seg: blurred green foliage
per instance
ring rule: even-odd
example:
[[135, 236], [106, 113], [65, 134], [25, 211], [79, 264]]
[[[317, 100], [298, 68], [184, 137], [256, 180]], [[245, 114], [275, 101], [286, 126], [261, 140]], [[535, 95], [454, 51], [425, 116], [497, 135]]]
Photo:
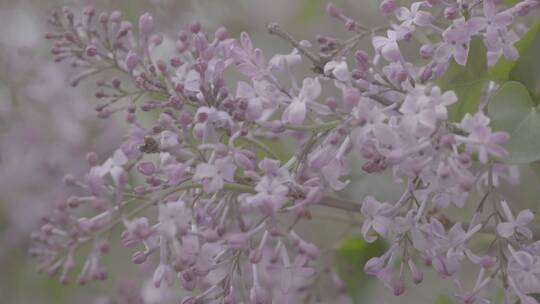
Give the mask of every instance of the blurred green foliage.
[[439, 295], [435, 300], [434, 304], [455, 304], [456, 302], [450, 297], [446, 295]]
[[365, 297], [364, 292], [374, 278], [368, 275], [364, 271], [364, 265], [370, 258], [382, 255], [385, 251], [387, 246], [383, 241], [379, 239], [373, 243], [369, 243], [359, 237], [355, 237], [347, 240], [337, 249], [336, 257], [338, 273], [345, 284], [348, 292], [355, 303], [364, 303]]
[[453, 89], [458, 97], [458, 102], [449, 107], [449, 117], [450, 121], [460, 121], [465, 114], [475, 112], [478, 107], [479, 100], [482, 94], [483, 89], [487, 80], [487, 67], [486, 50], [484, 45], [481, 40], [476, 39], [471, 42], [469, 53], [469, 57], [466, 66], [461, 66], [452, 59], [447, 72], [436, 82], [444, 91]]

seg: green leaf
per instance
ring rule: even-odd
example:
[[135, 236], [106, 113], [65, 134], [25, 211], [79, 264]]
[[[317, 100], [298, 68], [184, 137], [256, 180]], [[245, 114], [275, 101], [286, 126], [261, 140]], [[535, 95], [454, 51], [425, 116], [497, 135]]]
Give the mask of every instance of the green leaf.
[[452, 121], [460, 121], [466, 113], [472, 113], [477, 110], [479, 101], [482, 93], [483, 88], [487, 80], [487, 69], [486, 50], [482, 40], [476, 39], [471, 42], [468, 61], [466, 66], [461, 66], [452, 60], [447, 71], [436, 83], [444, 90], [454, 90], [458, 98], [458, 102], [449, 107], [449, 119]]
[[455, 301], [450, 297], [446, 295], [440, 295], [435, 299], [435, 303], [433, 304], [455, 304]]
[[506, 161], [510, 163], [518, 164], [529, 163], [540, 160], [540, 115], [536, 108], [531, 110], [518, 127], [511, 133], [511, 137], [509, 141], [506, 145], [509, 155]]
[[[540, 300], [540, 294], [536, 293], [534, 294], [528, 294], [528, 296], [530, 296], [536, 300], [538, 300], [536, 301]], [[524, 303], [520, 300], [518, 300], [517, 299], [516, 304], [522, 304]]]
[[508, 6], [512, 6], [518, 3], [521, 0], [503, 0], [503, 3]]
[[492, 120], [491, 127], [497, 131], [505, 131], [512, 133], [529, 113], [534, 106], [526, 87], [520, 83], [511, 81], [502, 85], [489, 102], [488, 109], [488, 113]]
[[514, 45], [520, 54], [520, 58], [515, 61], [502, 58], [490, 69], [490, 75], [492, 79], [505, 81], [509, 80], [512, 72], [516, 67], [521, 62], [530, 56], [529, 53], [530, 53], [531, 45], [538, 39], [540, 31], [540, 20], [532, 25], [525, 35], [523, 35], [519, 41]]
[[509, 79], [523, 83], [536, 98], [540, 97], [540, 60], [538, 60], [538, 51], [540, 48], [540, 21], [537, 21], [529, 31], [527, 39], [525, 42], [527, 42], [526, 46], [520, 53], [520, 57], [517, 62], [515, 67], [511, 71]]
[[488, 106], [488, 111], [490, 116], [493, 120], [493, 128], [498, 131], [505, 131], [509, 133], [511, 137], [509, 141], [505, 145], [509, 153], [506, 161], [510, 163], [520, 164], [529, 163], [540, 160], [540, 136], [538, 136], [540, 131], [540, 114], [535, 107], [525, 86], [517, 82], [507, 82], [496, 93]]
[[337, 261], [338, 274], [345, 284], [349, 294], [355, 303], [361, 303], [365, 297], [363, 294], [364, 289], [373, 278], [364, 272], [364, 265], [370, 258], [382, 255], [386, 249], [386, 244], [382, 241], [380, 239], [372, 243], [367, 242], [361, 238], [353, 238], [345, 241], [337, 250], [336, 263]]

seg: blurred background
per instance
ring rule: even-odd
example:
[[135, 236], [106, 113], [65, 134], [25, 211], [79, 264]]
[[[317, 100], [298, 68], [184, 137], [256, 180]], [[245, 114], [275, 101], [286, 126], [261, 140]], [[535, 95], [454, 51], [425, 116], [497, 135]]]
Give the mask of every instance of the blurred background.
[[[61, 1], [57, 0], [0, 0], [0, 303], [18, 304], [47, 303], [165, 303], [167, 298], [176, 303], [177, 291], [153, 289], [146, 280], [147, 269], [137, 269], [129, 262], [127, 249], [115, 248], [107, 260], [111, 270], [109, 280], [103, 283], [93, 283], [85, 287], [73, 285], [63, 286], [56, 280], [35, 272], [36, 265], [27, 254], [30, 232], [39, 226], [40, 219], [49, 208], [68, 195], [62, 187], [62, 178], [67, 172], [76, 176], [83, 174], [86, 169], [85, 153], [92, 150], [104, 157], [121, 137], [123, 125], [121, 121], [101, 120], [94, 115], [95, 100], [90, 87], [69, 88], [70, 71], [63, 66], [52, 62], [48, 43], [44, 38], [47, 28], [46, 20], [51, 11], [66, 5], [79, 9], [91, 5], [98, 11], [119, 10], [135, 24], [142, 13], [149, 12], [154, 16], [157, 30], [174, 37], [178, 30], [197, 19], [211, 32], [219, 26], [226, 26], [232, 36], [238, 36], [241, 31], [248, 31], [257, 46], [267, 54], [290, 52], [290, 47], [282, 41], [266, 33], [265, 25], [269, 22], [276, 22], [296, 37], [313, 41], [317, 34], [347, 35], [340, 25], [325, 17], [326, 0], [128, 0], [124, 1], [88, 0]], [[381, 286], [364, 280], [359, 282], [358, 289], [362, 291], [365, 303], [433, 303], [440, 300], [439, 294], [452, 292], [445, 282], [433, 275], [426, 275], [424, 286], [407, 292], [403, 297], [395, 298]], [[389, 175], [376, 175], [369, 178], [359, 175], [349, 195], [353, 197], [363, 197], [371, 193], [382, 200], [393, 200], [400, 191]], [[385, 23], [377, 11], [379, 0], [335, 0], [349, 15], [369, 26], [377, 26]], [[330, 216], [310, 231], [321, 242], [335, 247], [334, 241], [346, 228]], [[540, 197], [537, 177], [531, 175], [518, 188], [511, 191], [516, 200], [528, 197]], [[105, 296], [113, 294], [114, 301]]]

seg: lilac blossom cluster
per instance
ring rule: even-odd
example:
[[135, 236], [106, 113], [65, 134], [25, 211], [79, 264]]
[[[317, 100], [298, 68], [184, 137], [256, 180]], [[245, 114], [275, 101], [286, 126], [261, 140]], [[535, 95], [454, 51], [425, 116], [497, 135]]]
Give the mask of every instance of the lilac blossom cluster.
[[[489, 66], [501, 58], [516, 59], [519, 55], [514, 45], [519, 39], [514, 20], [540, 5], [538, 0], [524, 0], [508, 8], [492, 0], [480, 1], [425, 0], [406, 5], [400, 1], [384, 0], [380, 6], [390, 25], [382, 28], [367, 28], [329, 3], [326, 13], [342, 23], [354, 35], [346, 40], [323, 36], [317, 37], [318, 49], [306, 40], [299, 41], [275, 24], [268, 25], [269, 33], [281, 37], [295, 48], [289, 53], [275, 55], [268, 59], [261, 49], [255, 47], [247, 33], [231, 39], [224, 27], [208, 34], [197, 21], [176, 35], [174, 55], [163, 59], [154, 52], [166, 38], [156, 31], [152, 15], [142, 14], [136, 27], [116, 12], [98, 14], [90, 7], [78, 15], [67, 8], [54, 14], [49, 21], [54, 30], [46, 37], [53, 42], [52, 52], [57, 62], [67, 62], [80, 73], [72, 80], [73, 86], [93, 75], [107, 71], [118, 75], [98, 79], [96, 115], [105, 119], [116, 113], [123, 115], [131, 128], [112, 156], [103, 161], [94, 153], [88, 153], [89, 172], [81, 179], [68, 175], [63, 180], [75, 193], [45, 218], [43, 227], [33, 235], [34, 243], [31, 253], [39, 259], [39, 268], [67, 283], [75, 267], [78, 249], [90, 248], [76, 280], [80, 283], [107, 279], [107, 270], [101, 258], [111, 249], [111, 231], [122, 226], [121, 243], [132, 250], [133, 264], [156, 263], [153, 280], [155, 286], [180, 284], [189, 294], [181, 303], [294, 303], [317, 301], [322, 276], [330, 277], [337, 293], [346, 290], [332, 263], [323, 262], [321, 249], [298, 233], [297, 224], [312, 217], [311, 209], [320, 205], [362, 216], [361, 233], [368, 243], [382, 237], [389, 244], [387, 252], [366, 262], [365, 271], [377, 277], [397, 295], [404, 293], [409, 276], [416, 285], [423, 281], [423, 270], [428, 267], [456, 284], [456, 296], [465, 303], [490, 303], [489, 286], [502, 286], [507, 303], [516, 298], [525, 303], [538, 303], [530, 294], [540, 292], [540, 247], [528, 225], [535, 217], [530, 210], [512, 211], [507, 203], [493, 194], [502, 182], [517, 183], [517, 167], [504, 164], [508, 133], [490, 129], [490, 119], [482, 108], [456, 122], [449, 121], [448, 107], [458, 102], [457, 94], [437, 87], [436, 80], [445, 73], [450, 62], [466, 65], [472, 39], [484, 41]], [[381, 202], [374, 197], [365, 197], [361, 203], [335, 198], [349, 184], [351, 176], [347, 160], [355, 156], [367, 175], [390, 170], [396, 182], [403, 185], [403, 195], [394, 203]], [[274, 150], [276, 139], [289, 139], [298, 142], [298, 150], [285, 157]], [[471, 290], [459, 280], [464, 263], [478, 270], [477, 282]], [[480, 234], [487, 234], [497, 246], [471, 248], [468, 241]], [[313, 74], [299, 79], [296, 68], [307, 61], [313, 68]], [[456, 218], [450, 210], [472, 205], [470, 218]], [[405, 58], [404, 45], [415, 45], [422, 60]], [[224, 75], [233, 69], [245, 78], [230, 84]], [[357, 47], [363, 39], [371, 39], [373, 49], [368, 52]], [[471, 192], [481, 193], [480, 202], [470, 202]]]

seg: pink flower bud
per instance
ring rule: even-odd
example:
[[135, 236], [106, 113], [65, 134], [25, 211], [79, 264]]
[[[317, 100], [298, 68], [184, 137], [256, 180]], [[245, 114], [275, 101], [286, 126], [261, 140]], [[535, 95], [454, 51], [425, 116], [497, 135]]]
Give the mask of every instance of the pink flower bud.
[[385, 14], [391, 14], [396, 8], [396, 4], [395, 0], [384, 0], [380, 5], [380, 10]]
[[340, 18], [342, 15], [337, 8], [333, 3], [328, 3], [326, 9], [327, 14], [331, 17], [334, 18]]
[[153, 174], [156, 170], [155, 166], [153, 163], [149, 162], [142, 162], [137, 165], [137, 170], [142, 174], [146, 176], [149, 176]]
[[80, 202], [78, 197], [74, 196], [72, 196], [67, 199], [67, 203], [70, 208], [76, 208], [78, 207]]
[[152, 47], [156, 47], [162, 44], [163, 40], [163, 36], [161, 35], [155, 34], [150, 36], [150, 42]]
[[413, 282], [416, 284], [420, 284], [423, 280], [423, 272], [419, 270], [415, 264], [412, 260], [408, 260], [408, 265], [411, 271], [413, 279]]
[[395, 296], [398, 296], [404, 293], [406, 288], [405, 285], [404, 281], [400, 276], [400, 278], [396, 280], [392, 283], [393, 291]]
[[373, 275], [377, 275], [384, 267], [384, 260], [379, 257], [373, 257], [367, 261], [364, 267], [364, 271], [368, 274]]
[[102, 253], [107, 253], [110, 251], [111, 245], [110, 241], [106, 240], [99, 240], [96, 245], [96, 248]]
[[193, 38], [193, 47], [198, 51], [202, 51], [206, 50], [208, 46], [208, 42], [204, 34], [200, 33], [196, 34], [195, 34]]
[[420, 77], [419, 77], [421, 82], [423, 83], [429, 80], [433, 75], [433, 71], [431, 66], [429, 64], [421, 69]]
[[144, 263], [147, 259], [147, 255], [145, 252], [141, 251], [136, 251], [132, 256], [132, 262], [135, 264], [140, 264]]
[[[535, 3], [534, 2], [536, 1], [532, 0], [534, 1], [522, 1], [515, 5], [514, 9], [518, 16], [526, 16], [532, 9]], [[538, 5], [538, 3], [535, 4]]]
[[222, 27], [220, 27], [215, 33], [215, 37], [220, 41], [226, 40], [228, 36], [228, 32], [226, 28]]
[[194, 34], [196, 34], [200, 32], [202, 28], [201, 23], [198, 21], [196, 21], [190, 24], [190, 31]]
[[238, 153], [234, 153], [234, 157], [236, 164], [244, 170], [252, 170], [255, 168], [255, 164], [244, 154], [240, 152], [236, 152]]
[[134, 70], [137, 65], [137, 56], [133, 51], [129, 51], [126, 57], [125, 62], [127, 68], [130, 73]]
[[89, 45], [86, 49], [86, 55], [90, 57], [93, 57], [97, 55], [98, 54], [97, 47], [94, 45]]
[[139, 29], [141, 33], [142, 34], [147, 36], [153, 32], [154, 28], [154, 24], [153, 17], [148, 13], [144, 13], [146, 14], [141, 15], [139, 19]]
[[431, 44], [425, 44], [421, 46], [420, 50], [420, 54], [424, 59], [428, 59], [432, 57], [434, 53], [434, 46]]
[[98, 18], [100, 23], [104, 24], [108, 22], [109, 20], [109, 15], [106, 13], [104, 12], [100, 14]]
[[444, 11], [444, 17], [449, 20], [452, 20], [458, 18], [460, 14], [459, 11], [460, 10], [456, 7], [447, 7]]
[[122, 14], [120, 11], [113, 11], [110, 16], [110, 20], [115, 23], [119, 23], [121, 22]]

